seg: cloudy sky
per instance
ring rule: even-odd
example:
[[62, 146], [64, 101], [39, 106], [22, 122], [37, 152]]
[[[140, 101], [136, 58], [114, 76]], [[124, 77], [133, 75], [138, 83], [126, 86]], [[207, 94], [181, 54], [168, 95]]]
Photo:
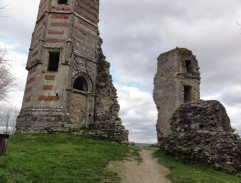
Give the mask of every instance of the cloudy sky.
[[[158, 55], [162, 53], [178, 47], [185, 47], [193, 51], [198, 58], [202, 78], [201, 89], [201, 97], [204, 99], [216, 99], [221, 101], [225, 106], [231, 119], [233, 127], [241, 134], [241, 74], [240, 70], [241, 66], [241, 27], [236, 23], [241, 21], [241, 0], [171, 0], [130, 0], [126, 1], [120, 0], [101, 0], [100, 9], [100, 21], [99, 25], [101, 36], [104, 40], [103, 49], [108, 61], [111, 63], [111, 72], [116, 86], [118, 90], [119, 101], [121, 108], [120, 113], [123, 123], [130, 132], [130, 141], [141, 142], [156, 142], [156, 136], [155, 127], [157, 116], [156, 108], [152, 99], [153, 79], [156, 71]], [[14, 65], [13, 72], [16, 76], [18, 85], [9, 95], [8, 101], [20, 108], [27, 73], [24, 68], [26, 63], [29, 45], [36, 18], [39, 2], [38, 0], [17, 0], [0, 0], [0, 5], [8, 5], [6, 9], [0, 11], [0, 46], [8, 49], [8, 57]]]

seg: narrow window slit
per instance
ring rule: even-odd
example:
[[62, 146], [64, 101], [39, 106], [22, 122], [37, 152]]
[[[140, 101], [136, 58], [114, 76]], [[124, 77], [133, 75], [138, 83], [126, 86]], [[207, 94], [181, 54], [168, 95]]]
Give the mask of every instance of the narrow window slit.
[[190, 60], [186, 60], [185, 63], [185, 65], [187, 73], [191, 73], [192, 71], [191, 61]]
[[59, 4], [67, 4], [68, 0], [59, 0], [58, 3]]
[[49, 60], [48, 71], [58, 72], [56, 71], [58, 71], [59, 61], [60, 56], [60, 52], [49, 52]]
[[185, 85], [184, 88], [184, 103], [187, 103], [192, 101], [192, 87], [188, 85]]

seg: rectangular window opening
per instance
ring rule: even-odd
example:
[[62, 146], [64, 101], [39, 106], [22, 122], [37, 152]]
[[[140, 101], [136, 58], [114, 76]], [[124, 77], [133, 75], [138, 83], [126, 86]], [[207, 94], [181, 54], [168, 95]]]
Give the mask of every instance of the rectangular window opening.
[[185, 85], [184, 88], [184, 103], [187, 103], [192, 101], [192, 87], [188, 85]]
[[67, 4], [68, 0], [59, 0], [58, 3], [59, 4]]
[[59, 61], [60, 56], [60, 52], [49, 52], [49, 60], [48, 71], [58, 72], [56, 71], [58, 71]]
[[186, 60], [185, 63], [185, 65], [187, 73], [191, 73], [192, 72], [191, 61], [190, 60]]

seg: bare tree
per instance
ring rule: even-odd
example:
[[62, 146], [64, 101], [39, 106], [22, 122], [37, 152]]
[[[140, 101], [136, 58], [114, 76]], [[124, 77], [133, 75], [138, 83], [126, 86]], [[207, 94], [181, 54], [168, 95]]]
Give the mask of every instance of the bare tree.
[[[10, 88], [10, 87], [14, 85], [14, 81], [15, 79], [13, 75], [10, 71], [10, 62], [7, 58], [6, 60], [6, 49], [4, 49], [0, 48], [0, 101], [4, 101], [6, 100], [7, 92]], [[6, 105], [4, 106], [0, 106], [0, 133], [8, 134], [10, 135], [14, 133], [15, 131], [15, 127], [17, 115], [19, 111], [16, 107], [7, 107]], [[5, 9], [9, 5], [3, 5], [4, 0], [0, 0], [0, 12]]]
[[[5, 98], [9, 89], [13, 84], [15, 79], [10, 71], [10, 64], [9, 60], [6, 59], [6, 49], [4, 49], [0, 48], [0, 101], [6, 100], [5, 99]], [[10, 4], [5, 4], [4, 0], [0, 0], [0, 12], [2, 12], [2, 10], [6, 9], [6, 7]]]
[[10, 71], [10, 65], [9, 60], [6, 60], [5, 58], [6, 54], [6, 50], [0, 49], [0, 101], [5, 100], [5, 98], [10, 87], [14, 85], [14, 81], [15, 79], [13, 75]]
[[11, 107], [1, 106], [0, 117], [0, 125], [2, 128], [0, 133], [12, 135], [15, 131], [16, 119], [19, 111], [16, 107], [10, 106]]

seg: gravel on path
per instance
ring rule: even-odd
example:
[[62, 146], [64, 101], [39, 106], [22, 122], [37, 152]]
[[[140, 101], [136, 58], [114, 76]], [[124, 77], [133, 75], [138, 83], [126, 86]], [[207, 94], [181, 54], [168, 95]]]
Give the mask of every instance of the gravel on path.
[[108, 170], [109, 169], [115, 172], [120, 176], [122, 180], [121, 182], [124, 183], [170, 183], [172, 182], [165, 177], [169, 172], [167, 168], [163, 166], [158, 163], [156, 158], [153, 158], [153, 154], [152, 156], [153, 151], [147, 150], [142, 150], [140, 153], [141, 159], [142, 157], [142, 162], [140, 163], [134, 160], [130, 161], [126, 160], [122, 161], [111, 162], [108, 166]]

